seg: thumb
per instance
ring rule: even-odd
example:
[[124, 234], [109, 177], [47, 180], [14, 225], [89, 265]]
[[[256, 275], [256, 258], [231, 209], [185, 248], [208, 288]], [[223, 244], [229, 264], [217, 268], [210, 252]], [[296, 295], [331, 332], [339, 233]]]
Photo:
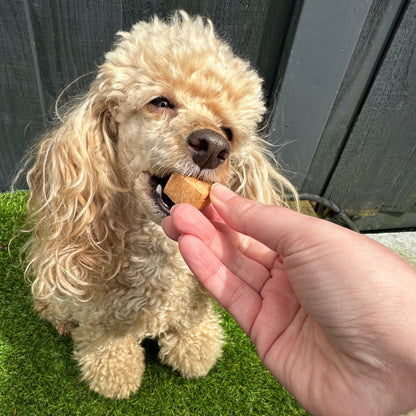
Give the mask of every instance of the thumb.
[[236, 194], [221, 184], [216, 183], [212, 186], [210, 195], [211, 203], [227, 225], [236, 231], [249, 236], [261, 242], [284, 257], [289, 255], [296, 251], [302, 250], [305, 240], [308, 235], [312, 236], [317, 227], [325, 227], [327, 222], [311, 217], [307, 216], [283, 207], [262, 204], [254, 201], [248, 200]]

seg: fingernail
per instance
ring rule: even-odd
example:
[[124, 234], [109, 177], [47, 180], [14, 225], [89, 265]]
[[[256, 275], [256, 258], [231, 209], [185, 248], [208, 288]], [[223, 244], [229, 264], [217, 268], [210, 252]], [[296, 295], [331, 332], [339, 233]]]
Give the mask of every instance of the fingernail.
[[231, 198], [236, 195], [230, 189], [219, 183], [214, 183], [211, 188], [211, 192], [210, 197], [214, 197], [214, 199], [220, 200], [225, 202], [231, 199]]

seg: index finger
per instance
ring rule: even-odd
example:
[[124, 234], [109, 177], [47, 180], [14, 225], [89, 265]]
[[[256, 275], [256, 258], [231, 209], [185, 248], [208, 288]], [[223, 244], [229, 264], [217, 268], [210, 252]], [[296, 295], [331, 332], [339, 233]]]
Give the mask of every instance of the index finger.
[[196, 237], [191, 235], [184, 235], [179, 242], [179, 246], [182, 254], [191, 271], [200, 281], [203, 285], [221, 304], [226, 309], [227, 309], [246, 333], [250, 334], [253, 325], [262, 305], [262, 299], [259, 293], [248, 284], [242, 280], [226, 267], [222, 261], [200, 240]]
[[257, 290], [261, 288], [265, 281], [270, 275], [270, 269], [277, 255], [263, 244], [258, 242], [247, 236], [241, 234], [233, 230], [223, 222], [211, 222], [192, 206], [185, 204], [180, 204], [172, 210], [170, 218], [166, 218], [162, 225], [167, 235], [171, 237], [190, 235], [196, 236], [199, 240], [203, 241], [210, 250], [222, 261], [225, 266], [251, 286]]
[[271, 205], [267, 205], [246, 199], [236, 194], [227, 188], [220, 184], [214, 184], [211, 189], [210, 196], [211, 202], [218, 213], [229, 226], [236, 231], [249, 236], [259, 241], [283, 257], [287, 257], [296, 252], [302, 251], [316, 241], [316, 233], [325, 233], [329, 228], [334, 226], [334, 224], [293, 211], [287, 208]]

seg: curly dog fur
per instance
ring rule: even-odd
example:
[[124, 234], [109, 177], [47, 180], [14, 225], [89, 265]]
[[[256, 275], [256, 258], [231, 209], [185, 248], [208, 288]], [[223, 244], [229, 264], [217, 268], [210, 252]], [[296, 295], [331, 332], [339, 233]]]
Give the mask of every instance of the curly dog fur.
[[224, 338], [223, 332], [208, 295], [189, 271], [179, 255], [176, 243], [167, 239], [160, 226], [163, 217], [169, 214], [170, 203], [159, 191], [173, 171], [210, 182], [221, 182], [245, 197], [268, 203], [281, 204], [284, 189], [291, 186], [270, 164], [256, 129], [265, 111], [260, 78], [248, 63], [232, 55], [230, 47], [216, 38], [211, 22], [179, 12], [166, 23], [157, 19], [136, 24], [130, 32], [121, 32], [115, 48], [109, 52], [88, 92], [74, 103], [56, 127], [42, 138], [36, 149], [36, 160], [28, 175], [30, 191], [29, 210], [33, 231], [29, 246], [29, 273], [34, 276], [32, 287], [36, 310], [63, 334], [71, 333], [82, 376], [93, 390], [106, 397], [126, 398], [139, 388], [144, 370], [144, 354], [140, 342], [148, 337], [158, 339], [160, 360], [189, 378], [205, 376], [220, 356]]

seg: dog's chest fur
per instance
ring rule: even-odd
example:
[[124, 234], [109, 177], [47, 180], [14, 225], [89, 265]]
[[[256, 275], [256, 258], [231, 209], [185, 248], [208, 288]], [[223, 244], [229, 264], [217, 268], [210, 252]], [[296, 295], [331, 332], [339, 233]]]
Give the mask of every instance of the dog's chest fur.
[[137, 227], [137, 232], [130, 233], [128, 248], [130, 252], [129, 257], [118, 274], [113, 279], [109, 279], [97, 292], [97, 298], [81, 306], [74, 316], [78, 321], [85, 321], [85, 317], [89, 316], [89, 323], [94, 320], [94, 326], [104, 328], [110, 331], [122, 332], [135, 326], [135, 333], [140, 334], [140, 338], [155, 337], [169, 328], [178, 318], [178, 306], [183, 313], [191, 315], [197, 309], [204, 309], [209, 297], [205, 290], [190, 272], [179, 253], [177, 244], [166, 238], [158, 225], [151, 223], [145, 223]]

